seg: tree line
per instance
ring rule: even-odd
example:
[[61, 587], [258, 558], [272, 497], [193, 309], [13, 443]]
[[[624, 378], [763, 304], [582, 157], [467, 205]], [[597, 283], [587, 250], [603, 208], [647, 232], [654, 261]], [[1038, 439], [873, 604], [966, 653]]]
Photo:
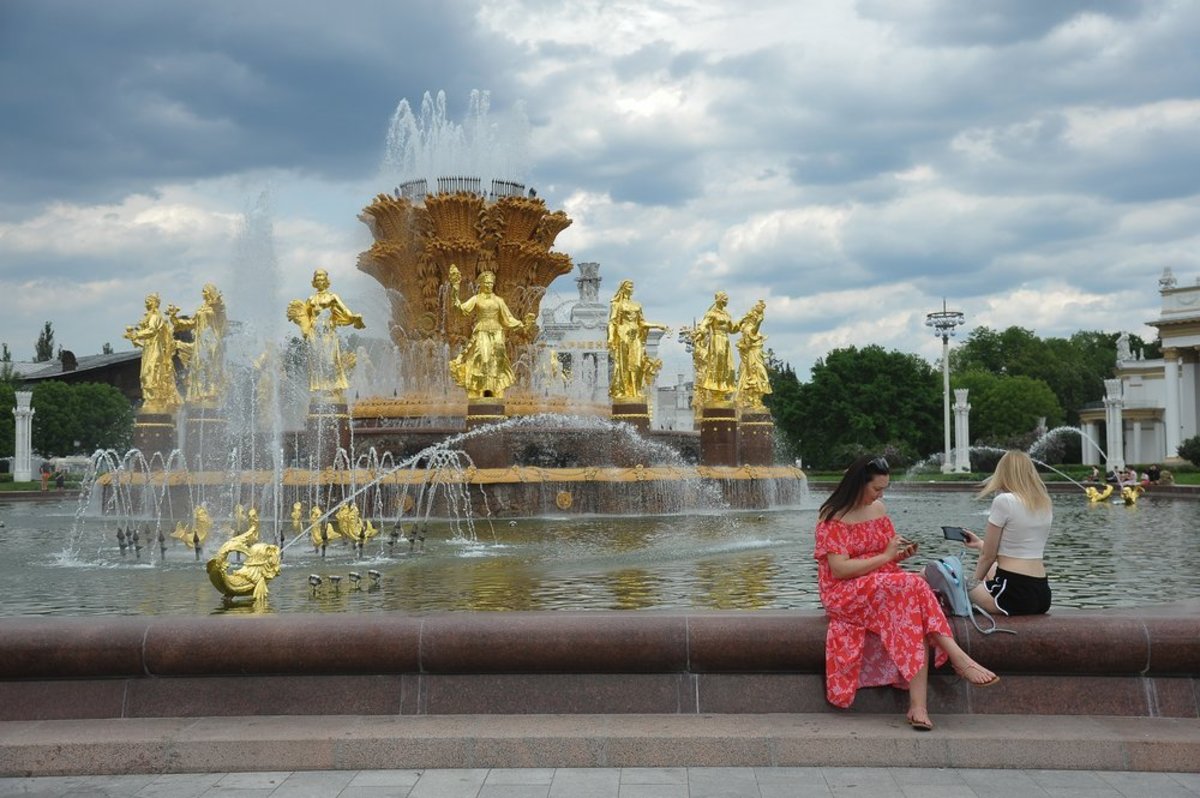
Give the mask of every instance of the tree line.
[[[115, 449], [123, 452], [131, 443], [134, 412], [130, 401], [114, 386], [98, 383], [70, 383], [48, 380], [31, 386], [31, 406], [35, 412], [31, 432], [32, 451], [46, 457], [79, 454], [90, 454], [98, 449]], [[16, 380], [0, 381], [0, 412], [6, 420], [0, 422], [0, 456], [13, 456], [15, 444], [15, 427], [11, 410], [15, 405]]]
[[[941, 363], [932, 364], [917, 355], [869, 345], [835, 349], [814, 364], [809, 381], [801, 382], [792, 367], [768, 351], [768, 367], [773, 393], [766, 398], [778, 428], [786, 460], [801, 457], [806, 467], [836, 470], [862, 453], [885, 453], [896, 466], [917, 463], [943, 450], [943, 407]], [[1067, 338], [1040, 338], [1027, 329], [1013, 326], [999, 332], [979, 326], [951, 351], [951, 387], [969, 389], [971, 444], [984, 446], [1027, 448], [1033, 441], [1040, 418], [1049, 427], [1079, 424], [1079, 410], [1104, 396], [1104, 380], [1114, 373], [1118, 333], [1078, 332]], [[93, 452], [100, 447], [120, 449], [129, 445], [134, 409], [115, 387], [94, 383], [72, 384], [49, 381], [33, 385], [33, 447], [46, 456]], [[0, 417], [11, 418], [16, 380], [8, 373], [0, 376]], [[1064, 443], [1075, 448], [1045, 454], [1049, 462], [1079, 461], [1078, 441], [1068, 437]], [[1131, 348], [1148, 359], [1162, 356], [1157, 343], [1130, 336]], [[13, 455], [13, 424], [0, 421], [0, 457]], [[48, 324], [39, 342], [39, 356], [53, 349], [53, 333]]]
[[[916, 355], [870, 345], [835, 349], [814, 364], [809, 381], [801, 383], [791, 366], [769, 353], [768, 366], [773, 392], [768, 399], [787, 457], [800, 457], [806, 466], [816, 469], [840, 469], [862, 453], [884, 453], [896, 465], [910, 465], [943, 451], [943, 388], [941, 363], [933, 364]], [[971, 445], [1026, 449], [1036, 438], [1038, 422], [1043, 419], [1047, 428], [1079, 424], [1079, 410], [1104, 396], [1104, 380], [1112, 376], [1116, 358], [1118, 333], [1078, 332], [1067, 338], [1042, 338], [1016, 325], [999, 332], [983, 326], [975, 328], [950, 354], [951, 388], [969, 388]], [[1080, 461], [1078, 438], [1066, 437], [1058, 450], [1045, 453], [1052, 462]], [[1162, 356], [1158, 344], [1130, 335], [1131, 348], [1148, 359]]]

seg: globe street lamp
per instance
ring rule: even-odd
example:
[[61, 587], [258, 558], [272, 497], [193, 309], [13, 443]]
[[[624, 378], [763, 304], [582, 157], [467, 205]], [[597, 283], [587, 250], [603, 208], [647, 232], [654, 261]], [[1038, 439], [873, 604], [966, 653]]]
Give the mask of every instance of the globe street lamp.
[[933, 328], [935, 335], [941, 337], [943, 344], [942, 362], [943, 366], [944, 410], [944, 458], [942, 466], [942, 473], [948, 473], [954, 470], [951, 449], [951, 426], [949, 364], [949, 339], [956, 334], [955, 329], [964, 323], [964, 314], [959, 311], [947, 311], [945, 299], [943, 299], [943, 310], [927, 313], [925, 325]]

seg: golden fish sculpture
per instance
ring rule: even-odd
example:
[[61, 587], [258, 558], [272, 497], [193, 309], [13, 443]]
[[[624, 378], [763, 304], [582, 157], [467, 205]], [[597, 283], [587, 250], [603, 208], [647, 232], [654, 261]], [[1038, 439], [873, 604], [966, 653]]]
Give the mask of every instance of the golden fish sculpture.
[[[252, 597], [256, 609], [265, 608], [268, 592], [268, 583], [280, 574], [281, 568], [281, 555], [279, 546], [259, 542], [258, 514], [252, 507], [247, 514], [248, 530], [227, 540], [206, 564], [206, 571], [214, 587], [228, 599]], [[230, 571], [229, 556], [235, 552], [240, 553], [244, 558], [240, 566]]]

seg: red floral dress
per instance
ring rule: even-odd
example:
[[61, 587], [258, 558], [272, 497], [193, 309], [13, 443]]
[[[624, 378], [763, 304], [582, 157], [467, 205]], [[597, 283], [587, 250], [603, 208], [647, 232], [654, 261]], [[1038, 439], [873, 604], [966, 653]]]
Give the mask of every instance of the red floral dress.
[[[896, 533], [888, 516], [851, 524], [832, 519], [819, 522], [815, 534], [815, 556], [818, 561], [818, 583], [820, 598], [829, 619], [826, 646], [826, 677], [827, 701], [842, 708], [850, 706], [859, 687], [890, 685], [906, 690], [910, 681], [925, 663], [929, 634], [953, 635], [933, 592], [921, 575], [902, 570], [894, 560], [873, 571], [850, 579], [837, 579], [832, 574], [826, 555], [840, 553], [856, 560], [881, 553]], [[948, 656], [937, 647], [935, 665], [942, 665]]]

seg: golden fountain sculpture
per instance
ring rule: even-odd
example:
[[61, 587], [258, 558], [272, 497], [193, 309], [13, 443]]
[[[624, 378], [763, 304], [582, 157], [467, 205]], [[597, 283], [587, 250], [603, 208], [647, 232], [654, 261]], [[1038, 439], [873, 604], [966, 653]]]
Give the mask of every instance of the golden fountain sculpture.
[[[691, 349], [695, 378], [697, 415], [703, 407], [736, 405], [742, 412], [768, 413], [762, 398], [771, 393], [763, 346], [768, 337], [761, 333], [766, 304], [761, 299], [736, 323], [727, 310], [728, 296], [724, 291], [718, 291], [712, 304], [699, 323], [680, 329], [680, 337]], [[740, 360], [735, 371], [731, 334], [739, 334], [737, 348]]]
[[755, 412], [767, 412], [762, 396], [772, 393], [763, 350], [764, 343], [768, 338], [759, 331], [764, 318], [765, 304], [764, 300], [758, 300], [752, 308], [737, 324], [739, 335], [737, 347], [740, 357], [737, 386], [739, 405]]
[[350, 326], [362, 330], [365, 326], [361, 315], [351, 312], [338, 295], [329, 290], [331, 282], [325, 269], [316, 269], [313, 274], [312, 285], [316, 292], [304, 300], [293, 300], [288, 305], [287, 318], [299, 327], [308, 348], [309, 392], [339, 403], [345, 402], [345, 392], [349, 387], [348, 375], [355, 365], [355, 353], [342, 353], [337, 327]]
[[186, 367], [184, 399], [189, 406], [214, 408], [218, 407], [230, 382], [226, 372], [224, 355], [227, 318], [223, 297], [215, 285], [209, 282], [202, 288], [202, 303], [192, 316], [180, 316], [178, 307], [169, 304], [168, 313], [174, 333], [189, 331], [193, 334], [191, 342], [177, 341], [176, 348], [181, 360]]
[[176, 383], [174, 360], [177, 345], [171, 320], [160, 310], [160, 297], [156, 292], [145, 297], [145, 313], [136, 326], [127, 326], [124, 335], [134, 346], [142, 350], [140, 365], [140, 379], [143, 401], [143, 412], [171, 414], [182, 402]]
[[[251, 596], [256, 609], [265, 608], [268, 591], [268, 583], [281, 573], [281, 552], [278, 546], [259, 542], [259, 526], [257, 509], [251, 508], [247, 514], [248, 527], [246, 531], [233, 537], [220, 546], [215, 556], [206, 562], [206, 570], [213, 586], [228, 599]], [[240, 553], [244, 559], [240, 566], [231, 571], [229, 559], [234, 552]]]
[[[444, 346], [453, 354], [471, 346], [479, 319], [454, 311], [447, 288], [452, 265], [460, 272], [460, 279], [480, 292], [485, 272], [495, 278], [491, 286], [514, 319], [526, 320], [523, 328], [504, 337], [505, 358], [511, 365], [519, 361], [519, 349], [535, 337], [536, 329], [527, 319], [537, 320], [545, 290], [554, 279], [573, 270], [569, 255], [551, 251], [558, 234], [572, 223], [563, 211], [549, 211], [543, 199], [511, 193], [512, 184], [488, 197], [482, 190], [453, 191], [405, 196], [379, 195], [359, 216], [372, 232], [375, 243], [358, 257], [358, 268], [378, 281], [386, 290], [391, 309], [389, 331], [392, 342], [411, 362], [431, 362], [431, 353]], [[438, 413], [463, 401], [461, 397], [445, 396], [437, 386], [441, 365], [425, 389], [420, 374], [409, 374], [405, 394], [397, 398], [369, 397], [355, 403], [355, 416], [381, 416]], [[510, 412], [519, 412], [522, 401], [533, 401], [522, 393], [508, 399]], [[471, 396], [495, 389], [482, 387], [477, 371], [475, 387], [465, 386]], [[461, 185], [472, 181], [452, 179], [447, 184]], [[519, 371], [517, 379], [524, 379], [528, 371]]]
[[189, 548], [200, 551], [212, 528], [212, 521], [207, 509], [203, 504], [197, 504], [193, 510], [192, 522], [190, 526], [182, 521], [177, 522], [175, 529], [172, 533], [172, 537], [179, 539]]
[[612, 372], [609, 389], [610, 397], [614, 400], [644, 400], [646, 387], [652, 383], [662, 366], [662, 360], [649, 357], [646, 351], [646, 342], [649, 331], [655, 329], [667, 331], [667, 325], [645, 322], [641, 304], [632, 299], [634, 284], [632, 280], [623, 280], [611, 301], [607, 332], [607, 340]]
[[452, 306], [465, 317], [475, 319], [470, 338], [459, 354], [449, 364], [450, 372], [456, 383], [466, 389], [469, 400], [487, 397], [502, 400], [505, 391], [515, 380], [506, 344], [506, 331], [528, 330], [533, 327], [535, 318], [531, 312], [522, 322], [512, 315], [504, 299], [494, 293], [495, 275], [489, 271], [482, 272], [478, 280], [478, 293], [463, 302], [459, 296], [461, 275], [456, 265], [451, 264], [449, 271], [450, 297]]

